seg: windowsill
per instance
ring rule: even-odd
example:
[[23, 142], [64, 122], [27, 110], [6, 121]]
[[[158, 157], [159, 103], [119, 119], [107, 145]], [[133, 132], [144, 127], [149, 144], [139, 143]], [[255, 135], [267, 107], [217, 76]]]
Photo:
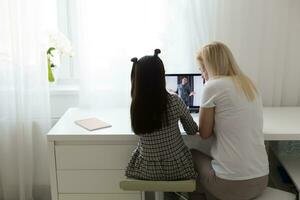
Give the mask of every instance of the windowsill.
[[78, 95], [79, 91], [79, 87], [78, 80], [76, 83], [76, 80], [60, 80], [55, 83], [49, 83], [49, 88], [51, 97], [53, 95]]

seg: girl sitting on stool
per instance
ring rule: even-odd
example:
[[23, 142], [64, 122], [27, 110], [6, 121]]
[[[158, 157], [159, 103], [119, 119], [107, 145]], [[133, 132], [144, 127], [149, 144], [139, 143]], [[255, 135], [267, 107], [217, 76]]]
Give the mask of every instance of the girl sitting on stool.
[[131, 105], [131, 123], [134, 133], [139, 136], [139, 141], [137, 147], [134, 151], [126, 171], [126, 177], [147, 180], [184, 180], [196, 178], [196, 173], [194, 169], [191, 152], [184, 143], [178, 124], [179, 119], [180, 120], [186, 133], [193, 136], [199, 130], [196, 124], [193, 120], [184, 102], [176, 95], [169, 94], [166, 89], [164, 64], [158, 56], [160, 50], [156, 49], [153, 56], [145, 56], [139, 59], [135, 58], [131, 60], [133, 63], [131, 75], [132, 86], [131, 91], [132, 100]]

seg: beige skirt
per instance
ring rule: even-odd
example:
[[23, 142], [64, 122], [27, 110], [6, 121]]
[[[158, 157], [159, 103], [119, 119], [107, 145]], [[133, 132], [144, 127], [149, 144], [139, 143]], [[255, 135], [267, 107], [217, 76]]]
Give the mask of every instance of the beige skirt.
[[248, 200], [253, 199], [260, 195], [264, 191], [267, 186], [268, 182], [268, 175], [262, 177], [246, 180], [237, 180], [239, 181], [232, 180], [228, 180], [222, 179], [217, 177], [211, 165], [212, 157], [208, 156], [197, 150], [192, 150], [192, 154], [196, 170], [199, 175], [197, 181], [197, 187], [196, 191], [190, 194], [190, 200], [206, 200], [208, 196], [212, 196], [220, 200]]

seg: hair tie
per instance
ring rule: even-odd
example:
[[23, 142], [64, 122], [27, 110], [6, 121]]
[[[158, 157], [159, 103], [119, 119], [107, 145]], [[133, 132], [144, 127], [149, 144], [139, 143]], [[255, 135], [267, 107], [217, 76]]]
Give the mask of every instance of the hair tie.
[[138, 59], [135, 57], [130, 60], [134, 63], [137, 63]]
[[155, 49], [154, 52], [154, 56], [158, 57], [158, 54], [161, 53], [160, 49]]

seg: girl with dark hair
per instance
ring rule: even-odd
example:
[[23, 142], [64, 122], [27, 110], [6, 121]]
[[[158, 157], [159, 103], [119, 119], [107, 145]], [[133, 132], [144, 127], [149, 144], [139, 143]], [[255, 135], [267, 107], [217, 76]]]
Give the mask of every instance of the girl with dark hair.
[[153, 56], [145, 56], [139, 59], [135, 58], [132, 59], [133, 65], [131, 75], [132, 86], [131, 91], [132, 100], [131, 105], [131, 123], [134, 133], [139, 136], [139, 141], [137, 147], [134, 151], [126, 171], [126, 176], [132, 178], [147, 180], [182, 180], [191, 179], [196, 177], [196, 173], [194, 169], [191, 153], [184, 142], [179, 129], [178, 122], [180, 120], [186, 133], [191, 135], [196, 134], [198, 128], [196, 124], [193, 120], [184, 102], [176, 95], [172, 95], [168, 93], [165, 87], [165, 74], [163, 62], [158, 56], [160, 50], [156, 49]]

